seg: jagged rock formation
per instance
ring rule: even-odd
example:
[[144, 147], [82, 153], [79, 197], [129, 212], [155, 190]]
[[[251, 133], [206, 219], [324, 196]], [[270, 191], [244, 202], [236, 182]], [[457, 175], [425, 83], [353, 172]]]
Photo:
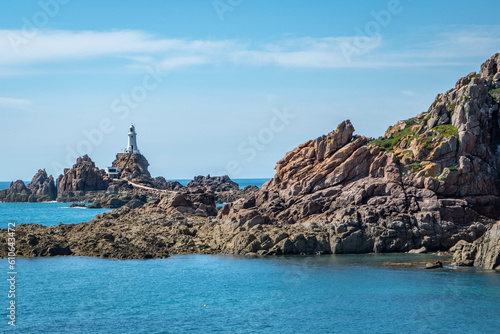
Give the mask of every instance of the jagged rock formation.
[[52, 175], [48, 176], [44, 168], [43, 170], [40, 169], [34, 176], [31, 181], [27, 186], [28, 189], [30, 189], [33, 195], [36, 196], [38, 202], [47, 201], [52, 201], [56, 199], [57, 195], [57, 189], [55, 185], [54, 179]]
[[190, 188], [194, 188], [201, 187], [209, 191], [214, 192], [218, 192], [234, 190], [239, 190], [239, 185], [231, 180], [228, 175], [211, 177], [210, 175], [205, 176], [196, 176], [193, 180], [187, 183], [186, 187]]
[[500, 223], [497, 223], [481, 237], [472, 243], [462, 244], [457, 249], [454, 255], [453, 259], [456, 264], [460, 266], [477, 266], [492, 269], [500, 270]]
[[108, 188], [108, 183], [105, 178], [106, 176], [105, 171], [96, 167], [95, 164], [87, 154], [78, 158], [73, 168], [64, 170], [64, 174], [59, 176], [57, 180], [58, 199], [59, 201], [59, 197], [71, 196], [73, 192], [81, 192], [105, 190]]
[[500, 134], [498, 89], [500, 85], [499, 58], [498, 53], [483, 65], [479, 74], [472, 73], [458, 81], [455, 88], [438, 96], [427, 112], [389, 128], [384, 136], [376, 140], [354, 135], [354, 128], [349, 121], [342, 122], [334, 132], [298, 146], [277, 163], [275, 177], [254, 196], [225, 206], [219, 213], [219, 219], [241, 223], [248, 222], [270, 223], [331, 222], [335, 223], [335, 253], [404, 251], [424, 247], [430, 250], [448, 249], [461, 239], [472, 241], [484, 234], [487, 225], [500, 218], [499, 163]]
[[8, 189], [0, 190], [0, 201], [9, 202], [35, 202], [52, 201], [56, 199], [57, 193], [53, 177], [51, 176], [47, 176], [46, 170], [39, 170], [33, 177], [31, 182], [26, 186], [21, 179], [11, 183]]
[[148, 170], [149, 163], [145, 157], [141, 154], [132, 154], [130, 158], [128, 153], [118, 153], [115, 159], [112, 164], [112, 166], [122, 169], [121, 174], [121, 178], [132, 180], [131, 179], [143, 178], [150, 179], [151, 176]]
[[0, 201], [5, 202], [28, 202], [29, 198], [31, 194], [31, 190], [28, 189], [25, 184], [22, 180], [18, 180], [11, 183], [8, 189], [0, 190]]

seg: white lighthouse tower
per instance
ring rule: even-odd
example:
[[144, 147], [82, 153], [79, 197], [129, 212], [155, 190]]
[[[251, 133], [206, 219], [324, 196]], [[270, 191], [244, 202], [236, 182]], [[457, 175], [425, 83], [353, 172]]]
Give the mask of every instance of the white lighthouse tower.
[[141, 154], [137, 146], [136, 138], [137, 134], [136, 134], [134, 125], [132, 123], [131, 125], [128, 134], [128, 145], [125, 151], [127, 153]]

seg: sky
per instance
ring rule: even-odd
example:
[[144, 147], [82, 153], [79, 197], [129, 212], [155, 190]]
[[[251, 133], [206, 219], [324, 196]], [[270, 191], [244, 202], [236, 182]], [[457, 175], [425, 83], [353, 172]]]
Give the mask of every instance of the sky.
[[56, 177], [75, 162], [77, 156], [88, 154], [100, 169], [108, 166], [127, 145], [127, 132], [131, 122], [136, 126], [138, 147], [149, 162], [151, 175], [174, 179], [191, 178], [196, 175], [229, 175], [233, 178], [273, 177], [276, 162], [301, 143], [331, 132], [342, 120], [351, 119], [357, 134], [373, 137], [382, 136], [388, 126], [427, 110], [437, 94], [452, 88], [460, 77], [479, 70], [481, 63], [500, 50], [499, 1], [362, 0], [358, 1], [196, 0], [186, 1], [72, 0], [4, 1], [0, 3], [0, 118], [3, 126], [0, 181], [29, 180], [40, 167]]

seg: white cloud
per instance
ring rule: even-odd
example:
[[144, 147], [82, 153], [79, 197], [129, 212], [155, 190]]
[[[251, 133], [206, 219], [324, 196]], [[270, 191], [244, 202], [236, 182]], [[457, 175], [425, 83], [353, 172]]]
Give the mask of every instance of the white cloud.
[[407, 96], [411, 96], [415, 95], [415, 92], [411, 90], [405, 90], [401, 91], [401, 94]]
[[32, 104], [32, 101], [24, 99], [20, 99], [4, 97], [0, 97], [0, 107], [9, 107], [20, 108], [24, 108]]
[[[257, 66], [271, 65], [289, 67], [331, 68], [349, 66], [350, 60], [345, 57], [341, 44], [352, 43], [353, 37], [302, 38], [290, 39], [262, 45], [254, 45], [233, 40], [192, 40], [159, 38], [140, 31], [122, 31], [106, 32], [84, 31], [80, 32], [68, 31], [40, 31], [36, 37], [19, 44], [15, 42], [22, 39], [22, 32], [13, 30], [0, 30], [0, 66], [20, 66], [48, 62], [72, 61], [100, 57], [119, 57], [128, 59], [133, 62], [128, 67], [137, 69], [137, 65], [154, 62], [159, 59], [163, 70], [170, 70], [180, 67], [226, 62], [242, 65]], [[381, 36], [368, 39], [367, 47], [358, 50], [357, 55], [369, 52], [380, 44]]]
[[463, 27], [451, 27], [444, 31], [438, 32], [429, 30], [424, 33], [425, 38], [417, 36], [418, 43], [408, 43], [406, 47], [386, 41], [379, 35], [370, 38], [344, 37], [325, 37], [321, 38], [305, 37], [296, 38], [290, 37], [264, 44], [255, 42], [232, 40], [195, 40], [162, 38], [140, 31], [123, 30], [106, 32], [94, 31], [39, 31], [35, 37], [17, 45], [11, 41], [22, 36], [22, 32], [14, 30], [0, 30], [0, 75], [8, 69], [9, 74], [38, 66], [35, 70], [40, 70], [40, 64], [82, 61], [97, 58], [120, 58], [130, 63], [122, 65], [130, 69], [142, 69], [148, 66], [157, 66], [165, 72], [180, 68], [210, 64], [230, 64], [238, 66], [275, 66], [293, 68], [345, 68], [350, 67], [365, 68], [376, 67], [441, 66], [463, 64], [471, 58], [493, 54], [500, 43], [500, 26], [481, 26]]

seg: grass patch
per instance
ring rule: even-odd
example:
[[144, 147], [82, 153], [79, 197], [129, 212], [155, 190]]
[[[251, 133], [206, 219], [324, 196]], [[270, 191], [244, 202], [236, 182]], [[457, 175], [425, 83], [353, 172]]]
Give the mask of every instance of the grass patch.
[[489, 91], [490, 96], [492, 96], [492, 97], [496, 102], [500, 102], [500, 88], [496, 88], [498, 89], [493, 89]]
[[[406, 128], [398, 132], [394, 133], [392, 138], [379, 137], [379, 138], [372, 141], [368, 144], [370, 145], [379, 147], [382, 150], [388, 152], [392, 152], [394, 148], [394, 145], [400, 141], [403, 138], [414, 135], [415, 131], [411, 130], [411, 126], [407, 126]], [[406, 121], [407, 122], [413, 122], [414, 125], [415, 120], [411, 119]]]
[[447, 168], [451, 171], [457, 171], [458, 170], [458, 166], [454, 165]]
[[458, 131], [456, 127], [455, 127], [451, 124], [443, 124], [445, 125], [440, 125], [433, 128], [432, 130], [433, 130], [439, 133], [440, 137], [450, 137], [455, 136], [458, 140], [459, 138]]
[[425, 149], [429, 150], [430, 151], [434, 149], [435, 147], [434, 139], [439, 138], [448, 138], [454, 136], [458, 139], [459, 139], [458, 130], [451, 124], [446, 124], [438, 126], [437, 126], [431, 129], [433, 132], [433, 134], [423, 138], [423, 142]]
[[405, 122], [408, 128], [409, 127], [410, 127], [416, 124], [415, 119], [416, 118], [412, 118], [405, 121]]
[[413, 151], [411, 150], [407, 150], [403, 151], [404, 156], [405, 155], [409, 155], [408, 154], [414, 155]]
[[404, 166], [408, 169], [413, 170], [411, 171], [415, 172], [419, 171], [422, 167], [420, 163], [416, 162], [412, 163]]

